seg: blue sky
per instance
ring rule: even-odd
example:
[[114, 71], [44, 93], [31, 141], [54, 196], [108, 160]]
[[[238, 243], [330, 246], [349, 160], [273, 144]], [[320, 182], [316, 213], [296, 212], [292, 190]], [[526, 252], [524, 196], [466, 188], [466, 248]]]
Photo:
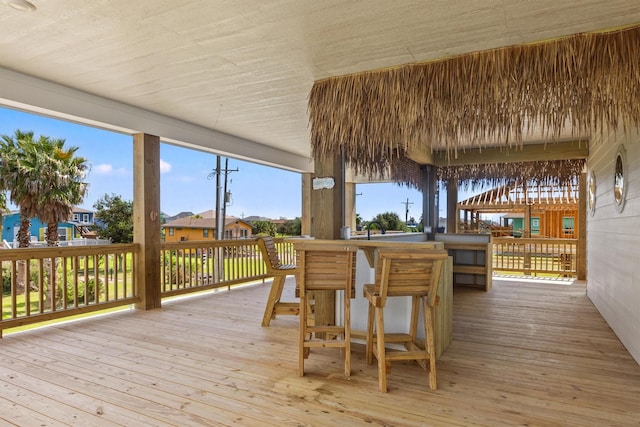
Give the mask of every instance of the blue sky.
[[[77, 155], [87, 158], [90, 168], [86, 180], [89, 184], [89, 190], [82, 207], [92, 210], [94, 202], [107, 194], [116, 194], [127, 200], [133, 200], [133, 161], [131, 136], [116, 133], [0, 107], [0, 135], [13, 135], [16, 129], [34, 132], [35, 136], [43, 135], [66, 140], [65, 147], [75, 146], [79, 148]], [[301, 174], [229, 158], [229, 169], [239, 169], [229, 174], [228, 190], [232, 192], [232, 201], [227, 207], [227, 215], [242, 217], [257, 215], [272, 218], [292, 218], [301, 216]], [[215, 177], [209, 178], [216, 165], [216, 155], [162, 143], [161, 148], [161, 211], [169, 215], [174, 215], [182, 211], [190, 211], [196, 213], [215, 208]], [[357, 186], [356, 211], [366, 221], [383, 212], [396, 212], [403, 220], [405, 216], [405, 202], [409, 200], [409, 216], [419, 220], [422, 208], [422, 196], [419, 191], [392, 184], [361, 184]]]

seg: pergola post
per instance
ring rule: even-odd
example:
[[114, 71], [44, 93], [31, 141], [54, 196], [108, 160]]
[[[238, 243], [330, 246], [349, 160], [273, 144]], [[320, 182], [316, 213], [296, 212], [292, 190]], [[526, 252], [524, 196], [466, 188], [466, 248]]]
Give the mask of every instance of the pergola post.
[[159, 137], [146, 134], [134, 134], [133, 141], [134, 201], [133, 205], [134, 223], [134, 243], [140, 244], [140, 251], [137, 256], [136, 275], [137, 295], [141, 300], [136, 304], [136, 308], [147, 310], [161, 307], [160, 276], [160, 145]]

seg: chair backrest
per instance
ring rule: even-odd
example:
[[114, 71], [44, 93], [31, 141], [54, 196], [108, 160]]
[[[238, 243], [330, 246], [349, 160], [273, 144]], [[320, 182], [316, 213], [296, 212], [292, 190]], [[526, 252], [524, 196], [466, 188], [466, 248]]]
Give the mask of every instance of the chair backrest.
[[404, 249], [382, 249], [378, 250], [378, 258], [376, 266], [376, 292], [380, 297], [381, 306], [386, 305], [386, 296], [426, 296], [430, 305], [435, 305], [437, 289], [443, 262], [448, 256], [446, 251], [434, 250], [417, 252]]
[[272, 270], [275, 270], [281, 267], [282, 265], [281, 261], [278, 255], [277, 251], [273, 237], [269, 236], [259, 236], [257, 240], [258, 245], [262, 253], [262, 257], [266, 264], [268, 273], [272, 273]]
[[298, 282], [301, 292], [309, 290], [346, 290], [345, 298], [351, 298], [354, 292], [356, 264], [355, 262], [357, 247], [353, 246], [340, 246], [332, 245], [322, 246], [307, 248], [297, 251], [297, 264], [300, 270], [298, 277]]

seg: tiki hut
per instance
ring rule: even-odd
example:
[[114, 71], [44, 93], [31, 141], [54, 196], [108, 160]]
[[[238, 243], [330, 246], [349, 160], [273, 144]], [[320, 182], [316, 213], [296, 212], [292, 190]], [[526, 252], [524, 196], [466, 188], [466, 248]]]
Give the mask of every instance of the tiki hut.
[[[592, 132], [640, 125], [640, 26], [603, 32], [579, 34], [532, 44], [513, 46], [421, 63], [412, 63], [390, 68], [330, 78], [314, 82], [309, 99], [312, 151], [315, 158], [322, 159], [344, 151], [345, 161], [359, 174], [371, 176], [385, 174], [393, 181], [422, 189], [424, 164], [436, 166], [439, 180], [475, 185], [507, 183], [528, 178], [536, 183], [549, 184], [578, 178], [584, 167], [585, 150], [579, 155], [561, 153], [553, 158], [513, 161], [528, 145], [537, 144], [546, 149], [565, 140], [580, 145]], [[508, 165], [497, 155], [488, 162], [479, 159], [484, 150], [497, 150]], [[462, 156], [466, 158], [463, 165], [456, 161]]]

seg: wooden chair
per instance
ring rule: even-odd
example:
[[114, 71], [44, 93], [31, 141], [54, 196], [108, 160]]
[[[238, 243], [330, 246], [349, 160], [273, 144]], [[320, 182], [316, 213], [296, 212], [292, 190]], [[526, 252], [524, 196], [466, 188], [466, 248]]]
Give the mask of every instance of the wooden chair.
[[[344, 359], [344, 372], [346, 377], [350, 378], [350, 342], [351, 338], [350, 317], [350, 301], [353, 295], [355, 282], [355, 261], [357, 246], [337, 246], [333, 244], [314, 244], [311, 248], [297, 248], [299, 273], [297, 279], [300, 291], [299, 357], [298, 376], [304, 376], [304, 360], [308, 358], [311, 348], [326, 347], [341, 348]], [[319, 325], [314, 323], [305, 307], [312, 305], [309, 300], [314, 292], [325, 291], [338, 291], [344, 291], [344, 317], [342, 325]]]
[[[386, 374], [391, 371], [391, 362], [401, 360], [416, 360], [428, 373], [429, 386], [433, 390], [437, 389], [436, 372], [436, 358], [434, 340], [434, 308], [437, 304], [437, 290], [443, 261], [447, 259], [447, 251], [412, 252], [405, 249], [379, 249], [376, 267], [376, 283], [364, 285], [364, 294], [369, 303], [366, 349], [367, 364], [372, 364], [374, 354], [378, 362], [379, 389], [383, 392], [387, 392]], [[384, 310], [388, 297], [412, 296], [411, 322], [408, 333], [385, 334], [384, 325]], [[417, 332], [420, 302], [422, 302], [424, 322], [424, 342], [417, 339]], [[404, 350], [393, 350], [384, 348], [389, 343], [404, 345]]]
[[297, 302], [280, 302], [285, 282], [286, 276], [295, 275], [297, 271], [296, 265], [292, 264], [282, 264], [277, 252], [275, 245], [274, 240], [271, 236], [261, 236], [256, 239], [266, 265], [268, 275], [273, 276], [273, 280], [262, 321], [262, 326], [266, 327], [269, 326], [271, 319], [275, 318], [277, 314], [284, 315], [298, 315], [299, 306]]

